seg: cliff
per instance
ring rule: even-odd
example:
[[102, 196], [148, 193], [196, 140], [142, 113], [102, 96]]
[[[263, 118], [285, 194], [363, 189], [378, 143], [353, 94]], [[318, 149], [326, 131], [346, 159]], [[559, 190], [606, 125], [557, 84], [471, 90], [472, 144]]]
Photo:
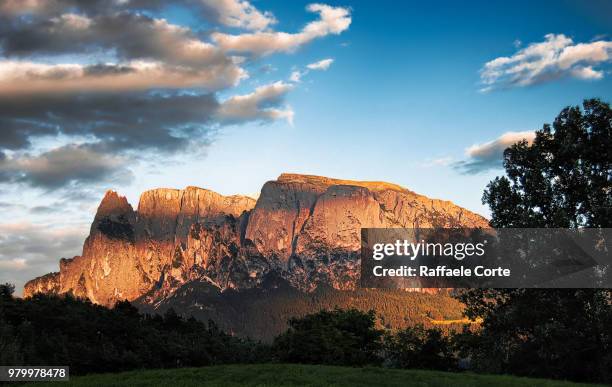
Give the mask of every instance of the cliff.
[[26, 283], [24, 293], [25, 298], [36, 292], [71, 293], [80, 297], [87, 297], [93, 302], [111, 306], [117, 300], [132, 300], [151, 290], [172, 268], [175, 251], [184, 249], [188, 231], [193, 224], [222, 220], [226, 216], [238, 216], [254, 207], [255, 199], [242, 196], [223, 196], [212, 191], [188, 186], [185, 190], [157, 189], [143, 193], [139, 201], [138, 210], [134, 211], [125, 198], [112, 191], [107, 192], [99, 206], [81, 255], [68, 259], [60, 259], [60, 273], [52, 277], [43, 276]]
[[268, 274], [277, 273], [292, 286], [303, 291], [310, 291], [323, 283], [337, 289], [354, 289], [359, 270], [360, 228], [365, 227], [488, 227], [487, 220], [448, 201], [431, 199], [390, 183], [353, 181], [306, 175], [282, 174], [278, 179], [265, 184], [257, 201], [244, 196], [223, 196], [205, 189], [189, 187], [183, 190], [155, 189], [142, 194], [136, 211], [121, 197], [112, 191], [107, 192], [99, 207], [80, 256], [60, 260], [60, 272], [37, 278], [26, 284], [24, 295], [29, 296], [36, 292], [71, 293], [104, 305], [111, 305], [118, 300], [126, 299], [155, 304], [186, 284], [200, 282], [208, 283], [221, 290], [228, 289], [242, 290], [260, 287]]

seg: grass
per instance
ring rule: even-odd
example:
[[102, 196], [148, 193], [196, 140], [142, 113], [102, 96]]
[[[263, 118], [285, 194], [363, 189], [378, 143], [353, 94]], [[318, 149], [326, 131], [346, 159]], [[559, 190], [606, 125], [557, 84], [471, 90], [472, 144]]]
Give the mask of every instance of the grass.
[[169, 386], [174, 387], [197, 386], [348, 386], [405, 386], [442, 387], [493, 386], [510, 387], [521, 386], [546, 387], [559, 386], [563, 387], [586, 386], [594, 386], [560, 381], [514, 377], [510, 376], [478, 375], [470, 373], [454, 373], [418, 370], [399, 370], [374, 367], [357, 368], [326, 366], [278, 364], [261, 364], [259, 365], [230, 365], [195, 368], [135, 371], [113, 374], [101, 374], [72, 377], [70, 382], [42, 383], [32, 383], [27, 386], [57, 385], [62, 386]]

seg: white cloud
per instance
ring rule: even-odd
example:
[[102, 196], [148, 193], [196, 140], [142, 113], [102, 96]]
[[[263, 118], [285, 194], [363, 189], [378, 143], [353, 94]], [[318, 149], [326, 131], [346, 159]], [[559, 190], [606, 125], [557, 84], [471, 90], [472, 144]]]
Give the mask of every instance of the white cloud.
[[307, 65], [306, 67], [311, 70], [319, 70], [324, 71], [328, 69], [334, 61], [335, 60], [331, 58], [327, 58]]
[[267, 28], [271, 25], [277, 22], [273, 15], [269, 12], [261, 12], [247, 1], [241, 0], [201, 0], [201, 2], [212, 10], [216, 12], [219, 22], [227, 26], [252, 30], [263, 30]]
[[594, 70], [592, 66], [588, 66], [584, 67], [576, 68], [571, 71], [571, 75], [577, 78], [588, 80], [592, 79], [594, 80], [603, 78], [604, 74], [603, 71], [598, 71]]
[[[169, 23], [164, 19], [157, 19], [137, 14], [119, 13], [108, 15], [99, 15], [95, 18], [69, 13], [50, 18], [47, 22], [25, 27], [14, 34], [10, 33], [0, 37], [4, 42], [5, 59], [0, 58], [0, 94], [93, 91], [140, 90], [154, 88], [176, 88], [197, 87], [212, 91], [234, 86], [249, 75], [235, 58], [228, 56], [214, 44], [203, 41], [196, 37], [189, 28]], [[93, 65], [87, 65], [57, 61], [38, 62], [33, 59], [40, 53], [51, 55], [72, 53], [85, 60], [89, 50], [111, 51], [118, 57], [113, 62]]]
[[334, 7], [322, 4], [311, 4], [307, 6], [307, 11], [319, 13], [319, 20], [308, 23], [300, 32], [294, 34], [283, 32], [259, 32], [236, 35], [232, 35], [223, 33], [213, 33], [212, 38], [223, 50], [236, 52], [247, 53], [259, 56], [271, 54], [277, 52], [290, 52], [315, 39], [332, 34], [336, 35], [348, 29], [351, 23], [350, 9], [342, 7]]
[[294, 113], [290, 107], [279, 107], [283, 104], [285, 95], [294, 87], [290, 84], [278, 81], [272, 84], [258, 87], [254, 92], [244, 95], [234, 96], [221, 103], [217, 115], [219, 121], [225, 123], [238, 123], [255, 120], [268, 121], [281, 119], [285, 119], [292, 125]]
[[61, 25], [68, 29], [79, 30], [85, 30], [90, 27], [92, 22], [90, 18], [80, 15], [72, 13], [62, 14], [60, 17], [50, 19], [54, 25]]
[[222, 64], [208, 66], [198, 69], [169, 65], [159, 62], [135, 61], [118, 65], [114, 64], [87, 66], [76, 64], [45, 64], [28, 61], [20, 61], [0, 60], [0, 95], [70, 92], [87, 91], [115, 91], [146, 90], [152, 88], [178, 88], [197, 87], [209, 90], [217, 90], [237, 85], [240, 80], [248, 76], [245, 70], [235, 65]]
[[547, 34], [543, 42], [533, 43], [524, 48], [519, 50], [513, 55], [509, 57], [499, 57], [486, 63], [481, 70], [481, 81], [483, 85], [482, 91], [488, 91], [502, 88], [526, 86], [568, 77], [590, 80], [602, 79], [604, 75], [604, 70], [594, 68], [594, 67], [612, 62], [612, 42], [603, 40], [575, 44], [572, 39], [562, 34]]
[[466, 150], [466, 155], [475, 158], [489, 158], [498, 154], [510, 146], [524, 139], [531, 143], [535, 137], [535, 132], [531, 131], [524, 131], [520, 132], [507, 132], [503, 134], [498, 138], [494, 140], [480, 144], [473, 145]]
[[486, 170], [498, 168], [502, 165], [503, 155], [504, 150], [514, 144], [522, 140], [526, 140], [530, 145], [535, 137], [535, 132], [531, 131], [524, 131], [520, 132], [506, 132], [496, 139], [488, 142], [473, 145], [467, 148], [465, 152], [468, 160], [459, 162], [454, 165], [465, 173], [478, 173]]
[[296, 70], [297, 71], [294, 71], [290, 74], [289, 81], [297, 83], [301, 81], [301, 77], [305, 74], [301, 72]]
[[[152, 17], [140, 11], [140, 7], [155, 9], [155, 4], [114, 1], [107, 7], [98, 7], [93, 4], [74, 4], [68, 0], [55, 0], [51, 2], [29, 0], [24, 1], [5, 1], [0, 3], [0, 14], [10, 15], [29, 14], [34, 20], [28, 24], [21, 19], [0, 33], [4, 55], [0, 57], [0, 95], [77, 92], [147, 90], [161, 88], [198, 88], [209, 92], [221, 90], [235, 86], [249, 75], [242, 65], [249, 59], [229, 53], [235, 51], [258, 55], [292, 51], [316, 38], [345, 31], [351, 23], [350, 9], [320, 4], [308, 4], [307, 10], [318, 14], [318, 20], [310, 22], [299, 32], [294, 34], [269, 30], [276, 20], [270, 12], [261, 12], [247, 0], [202, 0], [184, 3], [213, 18], [221, 25], [247, 29], [255, 32], [232, 35], [216, 31], [208, 42], [188, 27], [171, 23], [164, 19]], [[89, 52], [114, 58], [107, 63], [85, 65]], [[311, 69], [326, 69], [331, 62], [327, 59], [311, 65]], [[72, 63], [61, 62], [66, 55], [78, 58]], [[35, 59], [42, 54], [49, 58], [44, 63]]]
[[330, 67], [334, 60], [335, 59], [328, 58], [306, 65], [306, 69], [302, 71], [296, 70], [291, 73], [289, 79], [290, 82], [298, 83], [301, 82], [302, 78], [307, 75], [311, 71], [326, 71]]

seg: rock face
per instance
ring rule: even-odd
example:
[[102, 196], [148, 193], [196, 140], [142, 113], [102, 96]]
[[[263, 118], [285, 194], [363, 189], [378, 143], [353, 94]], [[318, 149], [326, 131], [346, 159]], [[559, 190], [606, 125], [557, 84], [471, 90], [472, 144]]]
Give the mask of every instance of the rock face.
[[338, 289], [354, 289], [359, 271], [360, 227], [488, 227], [486, 219], [446, 201], [430, 199], [393, 184], [378, 182], [360, 182], [305, 175], [282, 174], [278, 179], [265, 184], [257, 201], [244, 196], [223, 196], [205, 189], [189, 187], [183, 190], [159, 189], [148, 191], [141, 196], [137, 211], [113, 191], [107, 192], [99, 207], [81, 256], [60, 260], [60, 272], [37, 278], [26, 284], [24, 293], [26, 297], [38, 292], [55, 293], [72, 293], [104, 305], [125, 299], [155, 304], [190, 282], [206, 282], [220, 289], [249, 289], [259, 286], [269, 273], [276, 273], [298, 290], [310, 291], [323, 283]]
[[24, 293], [26, 297], [38, 292], [66, 293], [70, 292], [79, 297], [87, 297], [93, 302], [109, 306], [118, 300], [132, 300], [144, 294], [176, 272], [176, 256], [182, 256], [191, 226], [203, 222], [224, 221], [226, 216], [236, 217], [253, 208], [256, 200], [242, 196], [223, 196], [211, 191], [188, 186], [185, 190], [157, 189], [145, 192], [140, 199], [138, 210], [134, 211], [125, 198], [112, 191], [108, 191], [102, 200], [90, 229], [90, 233], [84, 244], [82, 255], [69, 259], [60, 259], [60, 272], [43, 276], [26, 283]]
[[25, 285], [25, 289], [24, 294], [29, 295], [40, 293], [47, 293], [54, 294], [60, 292], [60, 278], [59, 280], [60, 272], [53, 272], [42, 276], [30, 281]]

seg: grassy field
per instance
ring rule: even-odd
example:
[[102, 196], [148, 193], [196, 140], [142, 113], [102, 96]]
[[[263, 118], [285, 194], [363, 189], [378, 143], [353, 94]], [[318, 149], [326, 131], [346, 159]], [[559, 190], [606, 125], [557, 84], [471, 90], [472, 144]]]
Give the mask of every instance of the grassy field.
[[[420, 386], [424, 387], [509, 386], [551, 387], [556, 386], [570, 387], [577, 386], [594, 386], [566, 382], [505, 376], [477, 375], [469, 373], [455, 373], [415, 370], [397, 370], [371, 367], [361, 368], [276, 364], [263, 364], [261, 365], [234, 365], [164, 370], [137, 371], [115, 374], [105, 374], [73, 377], [69, 383], [61, 382], [54, 383], [63, 386], [167, 386], [175, 387], [192, 386], [352, 386]], [[33, 383], [28, 386], [55, 385], [52, 383]]]

